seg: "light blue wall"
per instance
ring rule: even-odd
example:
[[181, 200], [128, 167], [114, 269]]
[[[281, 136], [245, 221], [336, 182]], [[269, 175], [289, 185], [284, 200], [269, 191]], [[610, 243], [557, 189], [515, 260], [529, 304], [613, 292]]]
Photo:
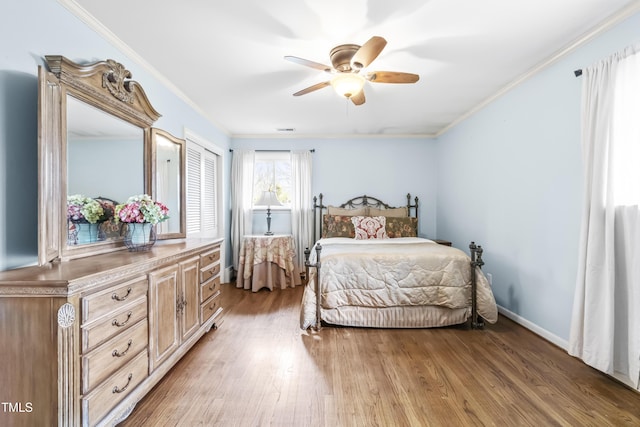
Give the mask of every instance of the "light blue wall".
[[[34, 263], [37, 261], [37, 88], [37, 70], [39, 65], [44, 65], [44, 55], [63, 55], [74, 61], [87, 62], [110, 58], [122, 63], [132, 72], [133, 78], [141, 84], [155, 109], [163, 115], [154, 125], [180, 137], [184, 136], [185, 127], [227, 151], [230, 139], [191, 107], [167, 89], [162, 83], [133, 60], [120, 51], [83, 23], [55, 0], [4, 1], [0, 10], [0, 271]], [[228, 197], [228, 189], [225, 189], [225, 201]]]
[[[356, 138], [316, 139], [232, 139], [232, 148], [251, 148], [260, 150], [275, 149], [315, 149], [313, 160], [312, 189], [315, 196], [323, 192], [325, 205], [338, 205], [356, 196], [365, 195], [376, 197], [389, 204], [396, 206], [406, 206], [408, 193], [419, 198], [420, 235], [427, 237], [438, 237], [436, 226], [437, 165], [435, 140], [427, 139]], [[277, 232], [287, 232], [290, 228], [290, 217], [288, 213], [273, 211], [272, 216], [272, 231]], [[266, 218], [265, 211], [257, 211], [254, 220], [254, 232], [259, 233], [266, 230]]]
[[459, 247], [474, 239], [485, 247], [486, 271], [493, 275], [493, 287], [498, 304], [517, 316], [564, 341], [568, 339], [576, 278], [582, 194], [582, 163], [580, 141], [580, 105], [582, 80], [574, 76], [573, 71], [591, 64], [640, 40], [640, 15], [639, 13], [509, 92], [445, 134], [438, 141], [438, 175], [439, 183], [437, 200], [438, 230], [442, 236], [452, 239]]
[[[465, 247], [472, 238], [485, 246], [486, 271], [492, 273], [494, 290], [499, 304], [516, 315], [562, 339], [567, 339], [576, 273], [582, 185], [579, 112], [581, 80], [572, 76], [574, 71], [640, 40], [640, 15], [636, 15], [498, 99], [438, 139], [388, 139], [368, 138], [328, 139], [231, 139], [171, 92], [161, 82], [71, 14], [55, 0], [24, 0], [3, 3], [0, 19], [0, 271], [37, 261], [37, 69], [46, 54], [60, 54], [78, 62], [112, 58], [126, 65], [144, 88], [155, 108], [164, 115], [155, 125], [181, 137], [185, 127], [222, 148], [291, 149], [314, 149], [313, 193], [324, 192], [326, 204], [337, 204], [364, 193], [396, 205], [404, 205], [406, 192], [420, 197], [421, 236], [451, 239], [457, 247]], [[288, 230], [288, 214], [274, 214], [274, 230]], [[225, 180], [230, 174], [230, 156], [225, 156]], [[230, 224], [228, 210], [225, 216], [227, 238]], [[255, 222], [258, 227], [265, 224], [261, 214]], [[228, 201], [229, 185], [223, 198]]]

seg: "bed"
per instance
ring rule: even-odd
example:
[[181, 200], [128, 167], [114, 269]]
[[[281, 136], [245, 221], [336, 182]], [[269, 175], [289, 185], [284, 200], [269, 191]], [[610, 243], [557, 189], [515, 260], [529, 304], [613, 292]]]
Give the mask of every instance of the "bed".
[[314, 198], [314, 240], [320, 235], [313, 248], [305, 250], [305, 260], [307, 283], [304, 290], [300, 316], [301, 329], [320, 329], [323, 324], [360, 327], [391, 328], [426, 328], [456, 325], [468, 322], [473, 329], [483, 328], [485, 322], [494, 323], [497, 319], [497, 307], [489, 284], [481, 269], [483, 264], [481, 247], [471, 241], [469, 256], [462, 250], [441, 244], [429, 239], [418, 237], [418, 198], [412, 199], [408, 193], [406, 206], [393, 207], [374, 197], [359, 196], [337, 206], [325, 206], [322, 194]]

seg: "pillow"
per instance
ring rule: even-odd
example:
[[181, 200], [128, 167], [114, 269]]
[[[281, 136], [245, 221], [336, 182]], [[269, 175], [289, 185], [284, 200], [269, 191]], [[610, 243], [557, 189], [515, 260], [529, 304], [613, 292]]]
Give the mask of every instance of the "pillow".
[[327, 213], [330, 215], [353, 216], [364, 216], [368, 214], [366, 208], [366, 207], [359, 208], [355, 209], [343, 208], [332, 206], [327, 206]]
[[323, 229], [322, 238], [339, 237], [355, 238], [355, 229], [350, 216], [334, 215], [323, 215]]
[[385, 225], [386, 232], [389, 238], [407, 237], [417, 237], [417, 227], [418, 223], [417, 218], [413, 217], [406, 217], [402, 218], [396, 217], [387, 217], [386, 220], [386, 227]]
[[367, 216], [352, 216], [351, 220], [354, 226], [355, 232], [355, 240], [380, 239], [386, 239], [387, 235], [385, 230], [386, 218], [383, 216], [377, 216], [373, 217]]
[[404, 207], [385, 209], [381, 209], [370, 207], [369, 210], [369, 215], [372, 216], [398, 217], [408, 217], [408, 211], [406, 206]]

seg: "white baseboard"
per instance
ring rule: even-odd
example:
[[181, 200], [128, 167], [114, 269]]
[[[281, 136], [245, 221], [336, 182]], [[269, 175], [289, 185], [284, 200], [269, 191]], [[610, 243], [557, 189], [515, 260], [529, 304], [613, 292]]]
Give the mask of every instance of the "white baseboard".
[[506, 309], [504, 307], [498, 306], [498, 312], [508, 318], [526, 328], [550, 342], [568, 352], [568, 342], [555, 335], [533, 323]]
[[229, 283], [232, 281], [234, 273], [233, 267], [231, 266], [228, 267], [224, 269], [223, 278], [223, 283]]

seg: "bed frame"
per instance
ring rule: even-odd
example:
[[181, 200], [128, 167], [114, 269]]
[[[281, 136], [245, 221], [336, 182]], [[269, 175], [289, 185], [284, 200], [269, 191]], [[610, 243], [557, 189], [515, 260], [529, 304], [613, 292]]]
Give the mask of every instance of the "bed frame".
[[[477, 268], [481, 268], [484, 264], [482, 257], [483, 252], [483, 248], [472, 241], [469, 245], [470, 252], [471, 284], [471, 312], [470, 325], [471, 329], [482, 329], [484, 326], [484, 321], [477, 311]], [[316, 252], [316, 263], [311, 263], [309, 259], [312, 251], [308, 248], [304, 248], [305, 259], [306, 279], [309, 280], [309, 268], [316, 268], [315, 292], [316, 298], [316, 331], [321, 329], [320, 289], [319, 289], [321, 265], [321, 255], [322, 247], [318, 243], [315, 248]], [[353, 198], [338, 206], [339, 208], [354, 209], [365, 207], [371, 207], [381, 209], [395, 209], [396, 207], [389, 205], [374, 197], [364, 195]], [[322, 236], [323, 216], [328, 207], [323, 204], [323, 194], [321, 193], [313, 198], [314, 203], [313, 208], [313, 242], [318, 240], [317, 236]], [[414, 197], [414, 204], [411, 203], [411, 194], [406, 194], [407, 202], [406, 206], [409, 215], [418, 218], [418, 197]]]
[[[363, 207], [370, 207], [380, 209], [395, 209], [396, 207], [389, 205], [374, 197], [364, 195], [353, 198], [338, 206], [339, 208], [356, 209]], [[323, 215], [329, 208], [323, 204], [323, 195], [321, 192], [318, 196], [313, 196], [313, 222], [314, 226], [313, 231], [313, 240], [314, 242], [318, 240], [318, 236], [322, 236]], [[414, 197], [414, 204], [411, 203], [411, 196], [408, 192], [406, 196], [407, 200], [406, 208], [407, 206], [408, 215], [418, 218], [418, 197]]]

